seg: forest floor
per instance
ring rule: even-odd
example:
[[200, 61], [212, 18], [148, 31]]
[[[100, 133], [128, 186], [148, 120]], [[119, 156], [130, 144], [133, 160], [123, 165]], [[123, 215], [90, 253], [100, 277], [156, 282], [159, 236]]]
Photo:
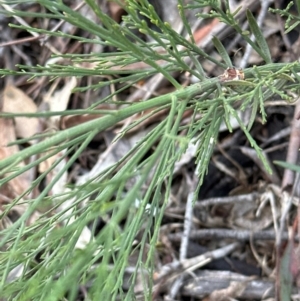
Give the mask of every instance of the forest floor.
[[[190, 194], [195, 187], [194, 178], [195, 166], [193, 149], [186, 153], [177, 164], [172, 187], [172, 197], [166, 209], [161, 226], [156, 266], [158, 279], [153, 294], [154, 300], [171, 300], [173, 283], [160, 276], [160, 267], [179, 259], [184, 236], [183, 232], [185, 220], [189, 218], [192, 222], [186, 249], [186, 259], [181, 261], [187, 272], [183, 272], [182, 267], [173, 274], [175, 280], [182, 276], [175, 300], [258, 300], [275, 298], [276, 278], [285, 254], [285, 247], [289, 240], [288, 227], [279, 232], [286, 203], [292, 200], [292, 205], [286, 214], [290, 228], [297, 223], [298, 181], [295, 175], [274, 164], [275, 159], [296, 164], [299, 147], [299, 121], [296, 117], [300, 109], [296, 94], [293, 104], [279, 98], [266, 100], [267, 122], [263, 124], [261, 116], [257, 115], [250, 133], [263, 151], [273, 171], [271, 176], [265, 169], [240, 128], [235, 125], [230, 133], [225, 126], [221, 126], [217, 144], [214, 150], [205, 179], [199, 193], [198, 200], [189, 213], [186, 205]], [[72, 89], [77, 86], [91, 84], [98, 80], [92, 77], [79, 79], [70, 78], [50, 80], [38, 77], [28, 81], [28, 76], [7, 76], [1, 80], [2, 96], [0, 103], [2, 111], [11, 113], [73, 110], [84, 109], [92, 105], [97, 99], [106, 97], [111, 92], [108, 88], [72, 93]], [[20, 19], [12, 17], [8, 18], [0, 15], [1, 36], [0, 47], [0, 68], [14, 69], [17, 64], [35, 66], [55, 62], [50, 56], [55, 53], [76, 53], [80, 54], [101, 51], [112, 51], [108, 48], [97, 49], [97, 45], [82, 44], [72, 39], [53, 37], [43, 42], [41, 34], [36, 37], [23, 30], [10, 27], [8, 23], [20, 24]], [[100, 162], [110, 165], [118, 161], [156, 120], [149, 120], [118, 142], [118, 150], [108, 148], [120, 125], [96, 136], [69, 171], [66, 182], [74, 183], [84, 174], [93, 173]], [[217, 36], [224, 44], [235, 66], [241, 69], [264, 63], [253, 50], [246, 55], [246, 45], [238, 36], [217, 19], [200, 23], [195, 16], [190, 16], [190, 21], [195, 23], [194, 38], [197, 46], [219, 59], [213, 45], [211, 36]], [[73, 115], [64, 117], [42, 118], [17, 118], [13, 121], [0, 118], [0, 141], [3, 146], [19, 138], [26, 138], [39, 132], [66, 129], [89, 120], [90, 116]], [[266, 10], [261, 23], [261, 28], [270, 48], [273, 62], [291, 62], [299, 59], [300, 37], [297, 27], [288, 34], [284, 34], [284, 20]], [[162, 80], [154, 85], [150, 78], [144, 82], [125, 91], [127, 99], [144, 99], [147, 91], [151, 91], [150, 95], [159, 95], [169, 92], [171, 88]], [[170, 23], [174, 29], [182, 26], [177, 7], [177, 1], [152, 1], [162, 20]], [[0, 199], [5, 204], [17, 194], [21, 194], [35, 178], [31, 173], [11, 183], [10, 188], [2, 188]], [[294, 293], [297, 300], [297, 283], [299, 279], [299, 258], [299, 250], [294, 246], [288, 255], [290, 261], [295, 263], [294, 270], [290, 269], [294, 277]], [[116, 21], [120, 22], [124, 11], [113, 2], [99, 1], [99, 5]], [[22, 21], [39, 28], [53, 28], [60, 22], [53, 19], [53, 23], [32, 17], [23, 17]], [[201, 61], [206, 77], [218, 77], [226, 71], [216, 67], [210, 62]], [[247, 7], [257, 17], [262, 11], [259, 1], [236, 1], [238, 6]], [[0, 147], [0, 160], [28, 146], [24, 145], [7, 148]], [[59, 29], [64, 32], [84, 36], [88, 34], [64, 22]], [[35, 13], [41, 8], [36, 4], [24, 4], [24, 9]], [[188, 74], [177, 76], [182, 83], [194, 80]], [[41, 164], [36, 174], [42, 173], [52, 162]], [[239, 20], [246, 28], [247, 24], [244, 12]], [[244, 121], [250, 116], [246, 109], [241, 115]], [[81, 3], [77, 0], [69, 3], [74, 8]], [[271, 8], [284, 3], [270, 1]], [[131, 68], [144, 68], [142, 63]], [[156, 118], [166, 118], [156, 114]]]

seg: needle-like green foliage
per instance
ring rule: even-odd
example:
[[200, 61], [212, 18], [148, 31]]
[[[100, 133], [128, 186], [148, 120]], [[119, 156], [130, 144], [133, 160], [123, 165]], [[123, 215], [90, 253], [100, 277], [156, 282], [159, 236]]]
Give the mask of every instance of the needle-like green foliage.
[[[243, 31], [226, 1], [227, 10], [223, 10], [220, 1], [195, 1], [185, 7], [182, 0], [178, 1], [178, 8], [189, 39], [175, 32], [168, 23], [163, 22], [147, 0], [133, 0], [119, 1], [127, 13], [120, 25], [99, 8], [96, 0], [84, 0], [100, 21], [95, 23], [79, 12], [74, 11], [60, 0], [12, 1], [0, 1], [3, 6], [2, 13], [11, 16], [63, 20], [90, 34], [89, 38], [20, 25], [10, 25], [13, 27], [48, 36], [76, 39], [81, 42], [109, 46], [115, 52], [83, 54], [65, 54], [60, 56], [68, 60], [69, 64], [55, 64], [43, 66], [16, 66], [16, 70], [0, 70], [0, 75], [27, 75], [30, 80], [40, 76], [48, 78], [102, 76], [111, 79], [89, 86], [76, 88], [81, 91], [102, 88], [112, 84], [121, 87], [107, 98], [101, 99], [85, 110], [14, 115], [32, 117], [49, 117], [53, 115], [102, 114], [101, 117], [72, 128], [51, 133], [45, 137], [39, 136], [40, 142], [24, 148], [17, 154], [0, 161], [0, 186], [37, 165], [44, 160], [58, 153], [62, 154], [56, 162], [34, 180], [28, 190], [3, 209], [1, 219], [7, 218], [12, 209], [20, 202], [27, 204], [26, 211], [15, 221], [0, 232], [0, 296], [6, 300], [41, 300], [46, 301], [75, 300], [80, 287], [87, 287], [87, 300], [135, 300], [134, 288], [136, 278], [143, 279], [145, 300], [151, 300], [154, 259], [160, 224], [169, 198], [175, 164], [185, 152], [190, 143], [196, 143], [198, 148], [195, 160], [199, 179], [198, 191], [207, 171], [209, 161], [218, 137], [220, 125], [225, 122], [231, 131], [231, 119], [235, 118], [267, 170], [271, 171], [261, 150], [249, 133], [256, 114], [260, 113], [265, 121], [264, 101], [277, 94], [281, 97], [287, 97], [286, 90], [299, 90], [299, 77], [295, 76], [300, 70], [299, 62], [284, 64], [272, 64], [267, 44], [251, 13], [246, 14], [257, 42], [252, 41], [248, 33]], [[157, 112], [168, 109], [167, 117], [154, 126], [120, 161], [78, 186], [74, 185], [66, 193], [59, 195], [49, 195], [54, 186], [78, 158], [96, 134], [112, 127], [119, 122], [142, 112]], [[202, 18], [218, 18], [232, 28], [261, 55], [266, 65], [244, 70], [245, 80], [221, 83], [219, 78], [206, 78], [198, 58], [209, 61], [225, 69], [233, 64], [219, 38], [213, 38], [214, 46], [222, 58], [221, 62], [197, 47], [192, 36], [191, 26], [185, 16], [187, 10], [198, 10], [208, 6], [212, 8], [209, 13], [198, 15]], [[94, 109], [98, 104], [111, 102], [123, 89], [159, 73], [175, 88], [173, 92], [144, 101], [123, 104], [114, 111], [98, 111]], [[64, 158], [68, 158], [66, 165], [33, 200], [27, 197], [54, 169]], [[184, 87], [171, 75], [175, 72], [188, 72], [199, 79], [199, 83]], [[139, 252], [137, 264], [124, 293], [124, 277], [132, 252]], [[88, 225], [94, 236], [83, 249], [75, 248], [80, 234]], [[248, 124], [243, 124], [236, 110], [252, 106], [252, 115]], [[39, 3], [42, 13], [18, 10], [18, 4]], [[186, 135], [182, 136], [183, 126], [181, 122], [186, 110], [193, 110], [194, 121], [184, 127]], [[120, 68], [140, 61], [149, 66], [145, 69], [128, 70]], [[125, 128], [116, 140], [148, 117], [149, 113]], [[40, 218], [33, 223], [29, 223], [31, 215], [42, 208], [46, 208]], [[147, 43], [132, 31], [135, 30], [150, 37], [153, 42]], [[36, 154], [38, 159], [24, 166], [19, 164]], [[145, 229], [137, 244], [134, 239], [141, 228]], [[97, 62], [94, 68], [82, 67], [85, 62]], [[71, 204], [61, 211], [57, 208], [71, 200]], [[104, 227], [97, 229], [99, 219], [106, 221]], [[12, 114], [0, 113], [0, 118], [11, 118]], [[20, 269], [17, 277], [11, 277], [13, 269]], [[160, 31], [153, 30], [145, 20], [155, 25]], [[291, 85], [290, 77], [295, 81]], [[28, 141], [24, 139], [15, 143]]]

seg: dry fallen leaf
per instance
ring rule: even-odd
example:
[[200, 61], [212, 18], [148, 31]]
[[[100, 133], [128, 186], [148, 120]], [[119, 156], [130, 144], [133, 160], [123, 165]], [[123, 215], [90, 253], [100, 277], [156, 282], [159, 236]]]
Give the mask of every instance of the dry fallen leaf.
[[[47, 95], [43, 101], [49, 105], [49, 109], [51, 112], [58, 111], [65, 111], [67, 107], [69, 102], [70, 96], [72, 94], [72, 90], [76, 87], [77, 81], [75, 77], [71, 77], [67, 79], [66, 78], [65, 84], [61, 90], [55, 91], [51, 96]], [[58, 124], [61, 117], [59, 116], [54, 116], [50, 117], [50, 122], [49, 127], [57, 127]]]
[[[57, 90], [53, 94], [51, 90], [44, 98], [44, 103], [48, 105], [49, 111], [54, 112], [65, 111], [67, 108], [72, 90], [76, 87], [77, 81], [75, 77], [71, 77], [66, 79], [65, 84], [61, 90]], [[59, 158], [60, 154], [57, 154], [43, 161], [39, 165], [39, 172], [43, 173], [50, 168], [57, 159]], [[59, 123], [61, 119], [61, 116], [50, 116], [48, 124], [48, 128], [57, 128]], [[55, 88], [57, 86], [58, 82], [57, 81], [54, 85]], [[44, 155], [50, 152], [46, 152], [41, 155]]]
[[[3, 112], [14, 113], [34, 113], [37, 111], [37, 107], [31, 98], [27, 96], [24, 92], [12, 85], [5, 86], [3, 93]], [[15, 117], [15, 126], [16, 136], [22, 138], [26, 138], [30, 137], [39, 132], [39, 122], [38, 118]]]
[[110, 13], [110, 14], [113, 20], [117, 21], [115, 22], [120, 22], [122, 16], [125, 12], [124, 9], [117, 3], [108, 1], [110, 2], [107, 3]]
[[[30, 185], [30, 180], [29, 173], [25, 172], [6, 183], [0, 186], [0, 214], [2, 213], [3, 207], [1, 206], [11, 203], [13, 199], [24, 193]], [[8, 148], [7, 144], [16, 141], [15, 127], [12, 119], [5, 119], [0, 118], [0, 161], [14, 154], [18, 153], [19, 149], [17, 145], [9, 146]], [[24, 213], [27, 206], [26, 204], [20, 204], [14, 206], [10, 213], [10, 217], [4, 215], [0, 221], [0, 229], [6, 228], [10, 226], [12, 222], [9, 217], [17, 218]], [[24, 164], [20, 164], [21, 167]]]
[[[14, 125], [12, 119], [0, 119], [0, 157], [0, 161], [16, 153], [18, 153], [19, 149], [17, 145], [7, 147], [7, 144], [15, 141], [16, 139]], [[9, 183], [5, 184], [0, 187], [0, 195], [5, 196], [6, 201], [17, 196], [21, 194], [27, 189], [29, 184], [26, 178], [26, 173], [25, 173], [11, 180]], [[4, 201], [0, 196], [0, 202]]]

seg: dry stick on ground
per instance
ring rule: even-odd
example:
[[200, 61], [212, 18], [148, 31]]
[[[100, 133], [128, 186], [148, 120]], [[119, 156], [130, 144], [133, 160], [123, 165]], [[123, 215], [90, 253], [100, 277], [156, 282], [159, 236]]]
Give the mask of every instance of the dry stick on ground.
[[[219, 197], [206, 199], [199, 201], [196, 202], [194, 206], [195, 209], [201, 209], [204, 207], [215, 205], [230, 204], [242, 203], [246, 203], [253, 202], [260, 197], [259, 193], [255, 191], [251, 192], [253, 193], [248, 194], [238, 195], [226, 197]], [[184, 211], [184, 207], [177, 207], [175, 208], [167, 208], [166, 213], [169, 214], [180, 214]]]
[[[216, 228], [213, 229], [192, 230], [190, 234], [190, 239], [235, 239], [241, 241], [249, 241], [250, 239], [257, 240], [276, 240], [276, 234], [274, 230], [270, 230], [255, 232], [247, 230], [231, 230], [220, 228]], [[169, 234], [168, 237], [170, 241], [175, 242], [180, 242], [183, 234], [179, 232], [175, 234]], [[288, 232], [283, 232], [281, 238], [283, 240], [289, 240]]]
[[[289, 144], [287, 156], [286, 161], [287, 162], [291, 164], [296, 164], [298, 156], [300, 144], [300, 121], [298, 117], [299, 116], [300, 106], [300, 100], [298, 100], [295, 108], [291, 131]], [[283, 188], [281, 189], [289, 189], [294, 183], [294, 172], [289, 169], [285, 169], [281, 187]], [[299, 194], [298, 190], [295, 195]]]
[[[274, 289], [274, 281], [262, 280], [258, 280], [253, 277], [249, 277], [239, 274], [231, 272], [225, 271], [214, 271], [200, 270], [196, 272], [196, 276], [187, 281], [184, 286], [182, 292], [183, 296], [196, 297], [198, 301], [198, 299], [209, 295], [215, 291], [219, 291], [225, 288], [230, 289], [234, 284], [236, 285], [240, 284], [239, 289], [238, 296], [234, 296], [241, 300], [264, 300], [268, 297], [274, 297], [275, 290]], [[233, 300], [227, 296], [226, 300]], [[218, 301], [222, 300], [220, 297]]]
[[[173, 280], [180, 274], [185, 273], [190, 273], [194, 271], [216, 259], [222, 258], [226, 256], [236, 249], [239, 245], [239, 243], [233, 243], [221, 248], [211, 251], [207, 252], [203, 254], [189, 259], [185, 259], [184, 261], [176, 261], [166, 265], [162, 267], [158, 274], [156, 275], [155, 279], [159, 286]], [[154, 291], [158, 289], [155, 287]]]
[[[274, 134], [274, 135], [270, 137], [259, 146], [263, 149], [269, 144], [276, 141], [286, 137], [291, 134], [291, 127], [287, 127]], [[265, 149], [265, 152], [268, 153], [268, 150]]]
[[254, 191], [253, 193], [233, 196], [225, 197], [219, 197], [206, 199], [196, 202], [195, 207], [196, 208], [202, 208], [208, 206], [215, 205], [228, 204], [240, 202], [249, 202], [254, 201], [259, 197], [259, 193]]
[[[190, 188], [189, 191], [190, 189], [187, 199], [186, 208], [184, 220], [184, 227], [182, 239], [180, 249], [180, 254], [179, 259], [182, 263], [185, 259], [186, 261], [188, 247], [189, 235], [191, 229], [193, 217], [193, 204], [194, 194], [196, 189], [197, 183], [197, 178], [195, 174], [193, 181], [186, 172], [186, 177], [187, 183]], [[165, 296], [166, 300], [173, 300], [177, 294], [182, 284], [183, 278], [184, 280], [184, 275], [182, 274], [177, 278], [171, 287], [168, 296]]]

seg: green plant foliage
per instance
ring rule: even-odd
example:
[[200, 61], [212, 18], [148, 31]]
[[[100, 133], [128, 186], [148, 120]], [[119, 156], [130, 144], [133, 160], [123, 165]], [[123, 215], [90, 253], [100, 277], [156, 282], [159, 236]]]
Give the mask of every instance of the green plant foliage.
[[[0, 233], [0, 282], [1, 297], [7, 300], [75, 300], [78, 287], [85, 285], [89, 288], [89, 300], [118, 300], [134, 300], [134, 287], [136, 278], [141, 274], [144, 278], [144, 290], [145, 300], [151, 300], [153, 264], [160, 223], [169, 198], [175, 164], [185, 152], [192, 140], [198, 145], [196, 162], [199, 179], [198, 191], [206, 174], [211, 155], [218, 138], [220, 124], [225, 121], [231, 131], [230, 119], [235, 118], [266, 169], [270, 171], [267, 161], [249, 131], [259, 110], [265, 122], [264, 101], [275, 95], [288, 99], [287, 90], [293, 78], [293, 89], [299, 89], [300, 78], [294, 75], [300, 72], [300, 63], [272, 64], [268, 46], [251, 13], [247, 12], [248, 22], [257, 42], [251, 41], [249, 35], [243, 31], [236, 19], [237, 11], [231, 13], [226, 0], [227, 10], [222, 10], [221, 1], [194, 1], [193, 5], [183, 5], [183, 0], [178, 2], [185, 29], [191, 37], [187, 40], [159, 18], [153, 7], [145, 0], [127, 0], [123, 6], [127, 14], [120, 25], [98, 8], [96, 1], [90, 0], [85, 1], [100, 21], [95, 23], [58, 0], [45, 0], [27, 1], [37, 3], [43, 8], [44, 13], [19, 11], [11, 5], [25, 3], [25, 1], [0, 1], [12, 7], [10, 11], [2, 11], [5, 15], [62, 20], [90, 33], [91, 39], [59, 32], [53, 32], [40, 28], [12, 25], [12, 27], [49, 36], [75, 39], [83, 43], [108, 46], [114, 49], [111, 53], [92, 53], [87, 55], [67, 54], [53, 56], [68, 59], [68, 65], [57, 63], [44, 66], [17, 65], [15, 70], [0, 70], [1, 75], [27, 75], [29, 80], [38, 77], [46, 77], [50, 80], [57, 78], [73, 76], [80, 78], [91, 76], [111, 77], [108, 81], [77, 88], [77, 90], [99, 89], [112, 84], [121, 84], [120, 88], [107, 97], [98, 101], [86, 110], [21, 114], [13, 116], [42, 117], [89, 114], [100, 114], [104, 116], [66, 130], [46, 134], [47, 138], [22, 150], [17, 154], [0, 161], [0, 186], [37, 165], [47, 158], [64, 151], [63, 155], [34, 181], [29, 189], [3, 210], [1, 218], [5, 218], [18, 202], [27, 202], [27, 209], [20, 218]], [[123, 129], [116, 141], [154, 112], [158, 112], [169, 109], [167, 118], [156, 125], [119, 161], [80, 186], [75, 186], [63, 195], [49, 196], [49, 192], [76, 160], [97, 133], [104, 131], [122, 121], [139, 113], [152, 111]], [[230, 58], [220, 40], [215, 37], [213, 41], [222, 61], [206, 53], [193, 42], [191, 26], [184, 16], [186, 11], [211, 6], [211, 12], [198, 15], [202, 18], [218, 18], [234, 29], [266, 61], [266, 65], [245, 69], [245, 80], [221, 82], [219, 78], [206, 78], [198, 56], [225, 69], [232, 65]], [[156, 74], [162, 74], [175, 91], [144, 101], [121, 104], [113, 101], [113, 97], [134, 84]], [[26, 198], [54, 169], [64, 158], [68, 158], [66, 165], [41, 192], [35, 199]], [[123, 293], [124, 276], [130, 255], [135, 250], [140, 251], [139, 259], [127, 292]], [[83, 250], [74, 248], [80, 234], [86, 225], [92, 225], [94, 236]], [[170, 73], [175, 72], [188, 72], [199, 79], [198, 83], [183, 87]], [[202, 117], [185, 126], [186, 135], [182, 138], [182, 119], [187, 109]], [[243, 124], [236, 111], [243, 108], [252, 107], [251, 119], [248, 125]], [[36, 209], [45, 207], [47, 203], [44, 215], [32, 224], [28, 225], [28, 221]], [[95, 110], [96, 106], [102, 103], [120, 104], [114, 111]], [[140, 62], [147, 64], [148, 69], [120, 70], [124, 66]], [[11, 270], [22, 266], [21, 274], [11, 282], [8, 278]], [[96, 234], [96, 220], [100, 217], [109, 222]], [[138, 246], [134, 245], [135, 238], [142, 225], [147, 225]], [[151, 37], [153, 42], [147, 43], [132, 31], [135, 30]], [[39, 158], [25, 166], [19, 166], [22, 161], [39, 154]], [[61, 212], [54, 209], [72, 200], [72, 204]], [[159, 32], [151, 29], [141, 15], [159, 28]], [[94, 68], [84, 68], [82, 63], [97, 62]], [[147, 260], [142, 262], [142, 254], [148, 246]], [[42, 135], [16, 142], [18, 143], [44, 137]], [[127, 182], [134, 183], [129, 191], [125, 189]], [[1, 113], [0, 118], [10, 118], [11, 114]], [[139, 199], [139, 207], [133, 205]], [[147, 190], [143, 189], [147, 182]]]
[[[295, 0], [297, 1], [291, 1], [285, 9], [274, 9], [270, 8], [270, 11], [280, 14], [282, 16], [286, 17], [285, 30], [286, 28], [285, 33], [287, 33], [291, 31], [297, 27], [300, 23], [300, 4], [299, 0]], [[296, 9], [298, 14], [293, 13], [290, 9], [294, 8]], [[296, 3], [296, 7], [294, 7], [295, 5]]]
[[256, 39], [256, 41], [260, 50], [260, 53], [261, 55], [264, 59], [266, 63], [271, 63], [272, 61], [270, 52], [266, 41], [258, 25], [257, 24], [255, 19], [251, 12], [251, 11], [248, 10], [247, 13], [247, 17], [251, 30], [254, 35]]

